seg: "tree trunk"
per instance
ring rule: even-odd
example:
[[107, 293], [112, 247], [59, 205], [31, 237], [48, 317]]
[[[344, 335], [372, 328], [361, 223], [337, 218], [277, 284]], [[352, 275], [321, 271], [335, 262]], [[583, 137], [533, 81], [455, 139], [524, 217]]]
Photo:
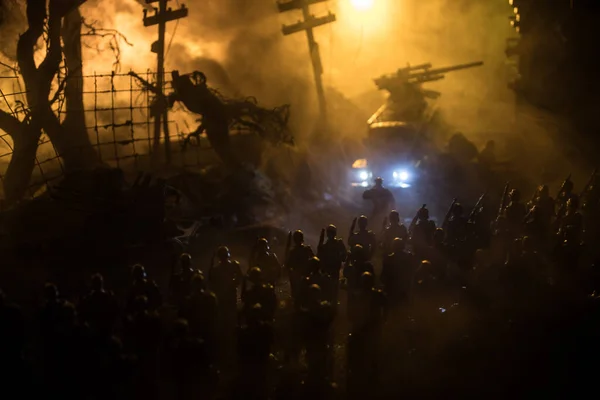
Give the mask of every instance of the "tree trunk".
[[31, 177], [35, 167], [35, 162], [39, 139], [41, 134], [40, 130], [36, 132], [24, 124], [22, 128], [14, 137], [13, 153], [4, 178], [4, 188], [6, 205], [10, 206], [15, 204], [25, 196], [30, 184]]
[[[0, 109], [0, 129], [8, 133], [14, 141], [13, 152], [3, 183], [6, 201], [9, 206], [22, 199], [29, 187], [31, 176], [34, 170], [39, 138], [43, 129], [49, 136], [62, 158], [67, 169], [78, 169], [92, 165], [98, 158], [89, 140], [85, 126], [85, 116], [83, 112], [83, 81], [81, 67], [81, 16], [76, 8], [86, 0], [50, 0], [48, 13], [46, 0], [26, 0], [28, 29], [21, 35], [17, 44], [17, 60], [27, 91], [27, 98], [31, 113], [28, 122], [22, 122]], [[68, 107], [75, 111], [67, 116], [64, 128], [54, 113], [48, 100], [52, 82], [58, 70], [62, 56], [61, 35], [65, 45], [64, 51], [68, 70], [72, 79], [65, 84], [65, 93]], [[44, 59], [37, 68], [34, 58], [34, 53], [38, 40], [43, 36], [45, 20], [48, 24], [48, 50]], [[64, 29], [61, 29], [64, 17]]]
[[82, 19], [79, 9], [76, 8], [65, 16], [62, 28], [63, 52], [68, 73], [65, 87], [66, 109], [66, 117], [60, 130], [51, 139], [55, 147], [63, 159], [67, 170], [83, 169], [95, 166], [99, 160], [89, 138], [86, 126], [83, 97], [83, 85], [81, 43], [81, 35]]
[[20, 121], [15, 117], [5, 112], [0, 111], [0, 128], [9, 134], [13, 141], [13, 153], [3, 180], [3, 185], [5, 197], [6, 205], [11, 206], [23, 198], [29, 186], [31, 175], [35, 166], [35, 159], [38, 145], [38, 141], [41, 134], [40, 130]]

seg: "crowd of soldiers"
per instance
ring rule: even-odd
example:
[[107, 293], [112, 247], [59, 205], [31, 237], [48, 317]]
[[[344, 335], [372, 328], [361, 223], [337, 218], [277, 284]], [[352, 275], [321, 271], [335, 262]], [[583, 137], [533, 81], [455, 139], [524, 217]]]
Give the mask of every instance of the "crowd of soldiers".
[[[410, 320], [436, 331], [436, 316], [457, 304], [468, 304], [479, 310], [494, 307], [504, 317], [516, 320], [526, 312], [522, 299], [530, 305], [535, 297], [554, 292], [563, 296], [596, 295], [595, 261], [600, 191], [595, 175], [578, 196], [569, 177], [553, 200], [547, 186], [540, 186], [529, 203], [523, 203], [519, 191], [506, 186], [497, 213], [483, 195], [468, 216], [456, 199], [438, 227], [423, 204], [407, 227], [397, 211], [390, 211], [379, 234], [369, 229], [369, 219], [363, 215], [354, 219], [346, 242], [340, 237], [334, 224], [322, 229], [316, 249], [306, 243], [303, 231], [290, 232], [282, 262], [270, 248], [268, 240], [262, 237], [254, 244], [244, 269], [225, 246], [218, 248], [207, 271], [194, 270], [190, 254], [181, 255], [165, 299], [142, 265], [134, 265], [127, 295], [121, 299], [105, 288], [102, 274], [92, 276], [90, 292], [73, 303], [62, 298], [55, 283], [44, 286], [44, 302], [36, 318], [25, 318], [23, 312], [2, 294], [0, 301], [0, 359], [4, 379], [22, 392], [21, 398], [47, 392], [67, 399], [162, 398], [185, 399], [216, 396], [254, 399], [331, 396], [340, 391], [334, 382], [336, 377], [334, 332], [340, 326], [336, 321], [345, 320], [345, 349], [346, 393], [361, 398], [371, 398], [380, 376], [384, 326], [405, 324]], [[419, 335], [409, 346], [427, 352], [429, 335]], [[284, 296], [279, 288], [289, 283], [291, 298]], [[273, 381], [274, 371], [280, 371], [278, 382]]]

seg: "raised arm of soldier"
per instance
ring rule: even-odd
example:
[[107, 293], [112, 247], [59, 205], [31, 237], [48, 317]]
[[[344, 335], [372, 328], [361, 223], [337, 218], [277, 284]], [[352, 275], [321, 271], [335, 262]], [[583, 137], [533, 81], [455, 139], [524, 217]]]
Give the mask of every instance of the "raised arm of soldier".
[[352, 249], [353, 243], [353, 238], [355, 231], [356, 226], [358, 218], [356, 217], [355, 217], [352, 222], [349, 232], [348, 239], [348, 244]]

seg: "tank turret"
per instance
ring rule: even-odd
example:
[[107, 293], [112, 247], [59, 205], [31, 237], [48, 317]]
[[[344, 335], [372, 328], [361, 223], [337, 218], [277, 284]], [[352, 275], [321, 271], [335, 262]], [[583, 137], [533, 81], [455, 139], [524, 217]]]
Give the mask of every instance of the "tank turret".
[[383, 106], [370, 118], [368, 123], [371, 124], [378, 121], [382, 115], [386, 112], [393, 115], [385, 119], [417, 121], [421, 119], [427, 107], [426, 98], [435, 99], [441, 95], [437, 92], [423, 89], [421, 85], [425, 83], [436, 81], [444, 79], [446, 73], [482, 66], [484, 62], [474, 62], [441, 68], [432, 68], [432, 64], [428, 63], [414, 66], [409, 65], [404, 68], [398, 69], [396, 73], [382, 76], [374, 80], [379, 90], [384, 90], [390, 93], [387, 103]]

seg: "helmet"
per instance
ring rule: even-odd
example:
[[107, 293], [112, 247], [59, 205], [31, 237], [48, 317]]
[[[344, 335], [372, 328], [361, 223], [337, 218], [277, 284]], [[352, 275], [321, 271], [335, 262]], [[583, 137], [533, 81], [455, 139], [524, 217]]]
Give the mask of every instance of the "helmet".
[[262, 318], [263, 312], [263, 308], [261, 304], [259, 303], [254, 303], [248, 310], [247, 315], [246, 313], [246, 318], [249, 323], [255, 323], [259, 322]]
[[62, 314], [63, 322], [65, 322], [69, 324], [71, 324], [75, 323], [75, 320], [77, 316], [77, 311], [75, 305], [69, 302], [65, 302], [64, 305]]
[[381, 177], [377, 177], [375, 180], [375, 184], [378, 185], [382, 185], [383, 183], [383, 179]]
[[362, 261], [366, 258], [365, 255], [365, 250], [363, 246], [359, 244], [355, 244], [351, 249], [351, 257], [353, 261]]
[[192, 259], [191, 255], [188, 253], [184, 253], [180, 255], [179, 259], [181, 266], [182, 270], [188, 269], [191, 267]]
[[267, 239], [265, 238], [259, 238], [257, 242], [257, 248], [263, 251], [269, 251], [269, 243]]
[[57, 299], [59, 295], [58, 289], [56, 285], [52, 283], [46, 283], [44, 289], [44, 297], [46, 300], [51, 302], [57, 300]]
[[262, 272], [260, 268], [256, 267], [252, 267], [248, 272], [248, 280], [254, 284], [258, 284], [261, 280], [262, 276]]
[[320, 286], [316, 284], [311, 284], [308, 290], [308, 295], [309, 299], [316, 300], [320, 300], [322, 291]]
[[180, 318], [174, 321], [173, 330], [176, 336], [179, 337], [184, 337], [188, 334], [189, 328], [189, 324], [187, 320], [182, 318]]
[[147, 278], [147, 275], [144, 266], [140, 264], [137, 264], [133, 266], [132, 272], [132, 276], [134, 280], [142, 280]]
[[443, 228], [436, 228], [433, 235], [434, 242], [439, 244], [443, 242], [445, 236], [445, 232]]
[[217, 257], [221, 260], [228, 260], [231, 256], [229, 249], [225, 246], [222, 246], [218, 248], [216, 253]]
[[362, 215], [358, 218], [358, 225], [359, 229], [366, 229], [368, 225], [368, 219], [366, 216]]
[[394, 210], [390, 212], [389, 216], [389, 220], [390, 222], [395, 224], [400, 222], [400, 216], [398, 212], [399, 211]]
[[201, 273], [197, 273], [192, 279], [191, 284], [192, 292], [200, 292], [204, 290], [205, 288], [205, 278], [203, 274]]
[[308, 270], [311, 272], [317, 272], [320, 270], [321, 266], [321, 262], [319, 258], [317, 257], [313, 257], [309, 259], [308, 264]]
[[567, 179], [564, 184], [564, 192], [566, 193], [570, 193], [573, 189], [574, 185], [572, 181], [569, 179]]
[[392, 243], [392, 251], [395, 253], [400, 253], [404, 251], [405, 249], [405, 243], [403, 239], [401, 238], [395, 238]]
[[329, 225], [326, 229], [326, 233], [328, 238], [332, 239], [333, 238], [337, 235], [337, 227], [333, 225]]
[[375, 284], [375, 280], [373, 274], [367, 271], [362, 273], [360, 278], [361, 286], [366, 289], [371, 289], [373, 288]]
[[455, 204], [452, 211], [453, 215], [458, 216], [462, 216], [462, 215], [464, 211], [463, 206], [459, 203], [455, 203]]
[[421, 207], [417, 213], [417, 215], [418, 219], [429, 219], [429, 211], [427, 208], [423, 207], [422, 208]]
[[103, 277], [101, 274], [97, 273], [97, 274], [92, 275], [91, 280], [92, 289], [95, 291], [99, 291], [103, 289]]
[[304, 235], [302, 231], [300, 230], [296, 230], [293, 234], [292, 236], [294, 244], [299, 245], [303, 243], [304, 241]]
[[417, 270], [415, 276], [415, 280], [419, 283], [421, 283], [426, 280], [433, 270], [433, 267], [430, 261], [426, 260], [422, 260]]

